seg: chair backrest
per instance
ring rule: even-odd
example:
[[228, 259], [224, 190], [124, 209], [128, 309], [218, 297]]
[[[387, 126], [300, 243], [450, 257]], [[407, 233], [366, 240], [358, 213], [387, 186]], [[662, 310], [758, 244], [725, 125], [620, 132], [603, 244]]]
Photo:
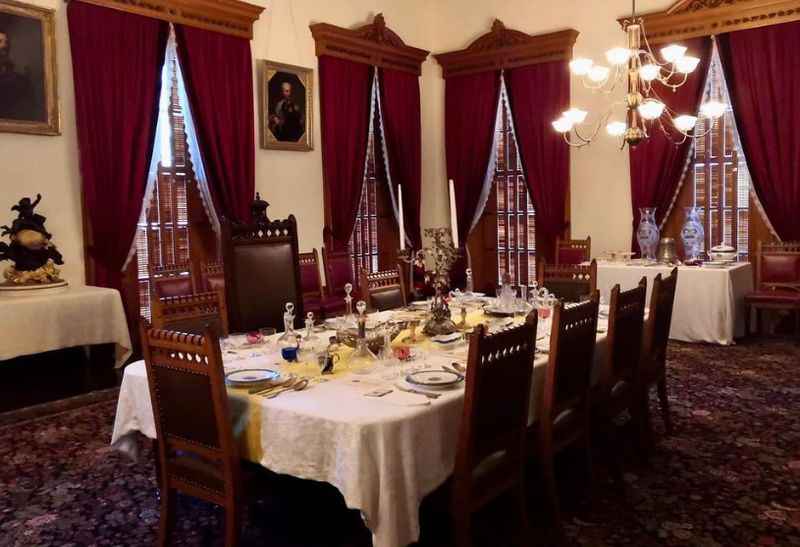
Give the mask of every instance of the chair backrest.
[[322, 294], [322, 284], [319, 266], [318, 251], [314, 248], [311, 252], [299, 253], [299, 260], [300, 268], [302, 293], [303, 297], [314, 297], [321, 298]]
[[219, 290], [191, 295], [166, 297], [153, 300], [151, 308], [152, 324], [155, 329], [168, 330], [194, 334], [203, 334], [207, 328], [211, 328], [218, 336], [228, 336], [228, 322], [227, 311], [223, 295]]
[[[537, 323], [536, 314], [530, 314], [523, 325], [498, 331], [490, 334], [486, 325], [478, 325], [470, 339], [466, 376], [465, 395], [455, 468], [455, 480], [459, 485], [468, 482], [473, 470], [489, 456], [501, 451], [505, 452], [507, 465], [516, 466], [525, 458], [525, 436], [528, 423]], [[508, 472], [513, 472], [515, 467], [510, 467]]]
[[200, 268], [201, 285], [203, 291], [224, 291], [225, 286], [224, 271], [223, 263], [218, 261], [201, 263]]
[[399, 308], [406, 306], [406, 296], [404, 282], [399, 270], [395, 269], [391, 270], [387, 270], [370, 273], [362, 269], [360, 279], [360, 290], [363, 298], [370, 309], [381, 311]]
[[660, 273], [654, 279], [650, 301], [648, 321], [645, 326], [645, 332], [643, 350], [642, 354], [649, 369], [663, 367], [666, 363], [666, 355], [678, 276], [678, 269], [674, 268], [669, 276], [663, 280]]
[[322, 251], [326, 288], [328, 296], [339, 296], [344, 297], [345, 293], [344, 288], [345, 284], [350, 283], [355, 287], [358, 285], [353, 273], [352, 258], [349, 252], [345, 251], [330, 251], [323, 247]]
[[584, 239], [566, 239], [556, 238], [555, 265], [568, 264], [580, 264], [590, 260], [591, 254], [591, 236]]
[[538, 266], [537, 279], [539, 286], [545, 287], [558, 298], [570, 302], [577, 302], [585, 299], [597, 289], [597, 265], [595, 259], [588, 265], [571, 264], [555, 265], [547, 264], [545, 260], [540, 260]]
[[272, 327], [283, 331], [283, 317], [286, 302], [294, 303], [296, 316], [304, 317], [301, 289], [297, 227], [295, 217], [291, 214], [288, 219], [259, 224], [235, 224], [224, 220], [222, 224], [222, 240], [225, 268], [225, 286], [231, 332], [243, 332], [256, 330], [262, 327]]
[[626, 291], [621, 291], [618, 283], [612, 288], [609, 309], [607, 343], [607, 363], [605, 370], [608, 377], [604, 379], [604, 385], [610, 389], [620, 381], [635, 382], [641, 361], [641, 352], [644, 324], [644, 315], [646, 304], [647, 277], [643, 277], [636, 288]]
[[800, 242], [765, 243], [758, 241], [757, 245], [756, 286], [758, 290], [778, 290], [783, 289], [800, 290]]
[[[198, 335], [150, 329], [142, 322], [141, 338], [157, 436], [162, 484], [211, 501], [241, 493], [239, 454], [233, 436], [218, 337], [210, 330]], [[203, 471], [194, 473], [190, 470], [199, 468]]]
[[193, 294], [196, 290], [192, 264], [189, 262], [152, 267], [150, 272], [151, 292], [151, 297], [155, 299], [170, 296], [188, 295]]
[[539, 416], [543, 433], [551, 431], [555, 420], [562, 412], [575, 409], [587, 409], [589, 404], [589, 394], [594, 357], [599, 306], [599, 292], [595, 290], [591, 295], [589, 301], [573, 305], [565, 305], [558, 301], [553, 311], [549, 359], [545, 377], [544, 393], [540, 401]]

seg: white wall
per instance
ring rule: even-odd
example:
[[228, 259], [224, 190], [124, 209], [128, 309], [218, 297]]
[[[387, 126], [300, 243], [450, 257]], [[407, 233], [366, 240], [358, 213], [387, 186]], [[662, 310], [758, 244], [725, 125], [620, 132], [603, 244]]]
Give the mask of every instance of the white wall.
[[[478, 36], [488, 31], [494, 18], [502, 19], [508, 27], [535, 34], [573, 27], [580, 31], [575, 53], [600, 59], [605, 50], [624, 41], [615, 18], [627, 14], [629, 1], [625, 0], [339, 0], [251, 0], [267, 8], [254, 28], [253, 56], [256, 61], [266, 59], [315, 68], [315, 86], [318, 90], [314, 44], [308, 27], [311, 22], [326, 22], [350, 28], [370, 22], [375, 14], [383, 11], [388, 25], [410, 45], [437, 52], [463, 48]], [[83, 255], [80, 186], [74, 113], [74, 102], [65, 3], [61, 0], [27, 0], [38, 5], [56, 9], [56, 31], [62, 135], [57, 137], [0, 134], [0, 225], [11, 219], [9, 208], [19, 197], [40, 192], [45, 196], [41, 211], [48, 216], [48, 226], [67, 261], [63, 271], [68, 280], [78, 283], [83, 282]], [[572, 233], [577, 237], [592, 235], [594, 254], [629, 246], [631, 218], [627, 152], [620, 152], [612, 140], [602, 137], [588, 148], [572, 151]], [[322, 246], [323, 205], [318, 92], [314, 92], [314, 150], [308, 153], [256, 149], [256, 187], [271, 204], [270, 213], [274, 219], [293, 213], [299, 218], [301, 249]], [[422, 66], [423, 194], [422, 227], [446, 224], [447, 214], [444, 144], [444, 86], [439, 65], [431, 58]], [[573, 103], [595, 114], [603, 112], [610, 99], [587, 91], [573, 81]], [[670, 0], [639, 0], [641, 11], [661, 10], [671, 4]]]

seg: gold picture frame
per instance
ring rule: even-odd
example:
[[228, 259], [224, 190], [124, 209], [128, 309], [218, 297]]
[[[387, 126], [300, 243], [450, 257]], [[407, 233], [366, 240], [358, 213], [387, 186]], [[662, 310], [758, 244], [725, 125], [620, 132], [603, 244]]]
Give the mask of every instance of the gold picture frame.
[[0, 132], [45, 135], [60, 135], [60, 118], [57, 87], [58, 87], [55, 37], [55, 10], [40, 7], [11, 0], [0, 0], [0, 104]]
[[259, 75], [259, 104], [261, 143], [261, 148], [266, 149], [301, 151], [313, 151], [313, 135], [314, 131], [313, 116], [313, 69], [265, 60], [262, 60]]

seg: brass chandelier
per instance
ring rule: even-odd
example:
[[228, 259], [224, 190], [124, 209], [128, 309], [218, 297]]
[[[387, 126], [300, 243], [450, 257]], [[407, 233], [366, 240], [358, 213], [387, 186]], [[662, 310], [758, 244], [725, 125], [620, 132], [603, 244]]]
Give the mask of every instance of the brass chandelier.
[[[581, 77], [585, 88], [610, 94], [623, 85], [627, 87], [624, 100], [615, 102], [587, 133], [580, 130], [589, 113], [573, 106], [551, 124], [555, 130], [562, 134], [569, 145], [578, 147], [589, 145], [604, 125], [608, 135], [621, 138], [621, 149], [626, 145], [634, 146], [648, 138], [652, 129], [657, 127], [674, 142], [679, 143], [689, 138], [701, 137], [711, 129], [712, 123], [707, 123], [705, 132], [695, 132], [697, 117], [687, 113], [677, 113], [670, 109], [660, 97], [658, 91], [673, 91], [685, 84], [689, 76], [699, 65], [700, 59], [686, 54], [687, 48], [677, 44], [670, 44], [660, 49], [660, 60], [653, 52], [647, 40], [643, 19], [636, 14], [636, 0], [632, 0], [632, 14], [622, 23], [627, 39], [626, 47], [615, 47], [607, 51], [605, 56], [610, 66], [600, 65], [587, 58], [575, 58], [569, 64], [572, 74]], [[723, 115], [729, 106], [717, 99], [713, 98], [701, 104], [699, 115], [712, 121]], [[612, 116], [621, 107], [624, 111], [624, 120]]]

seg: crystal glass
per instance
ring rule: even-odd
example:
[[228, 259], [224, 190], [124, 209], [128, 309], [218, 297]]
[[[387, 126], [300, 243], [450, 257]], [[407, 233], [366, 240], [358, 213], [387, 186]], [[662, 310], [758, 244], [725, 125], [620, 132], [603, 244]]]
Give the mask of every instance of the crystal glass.
[[294, 329], [294, 317], [295, 319], [294, 311], [295, 307], [292, 302], [287, 302], [285, 305], [285, 311], [283, 316], [284, 324], [284, 332], [279, 339], [281, 341], [287, 340], [293, 341], [296, 336]]
[[655, 217], [656, 208], [640, 208], [640, 222], [637, 231], [637, 241], [640, 249], [641, 257], [648, 260], [655, 260], [657, 247], [660, 237], [660, 232]]
[[312, 340], [316, 338], [313, 332], [314, 322], [314, 316], [313, 312], [309, 312], [306, 314], [305, 325], [305, 329], [304, 338], [307, 340]]
[[700, 252], [705, 240], [705, 236], [703, 224], [700, 218], [700, 210], [696, 207], [686, 207], [686, 217], [684, 225], [681, 232], [681, 236], [684, 248], [684, 252], [686, 260], [695, 260], [699, 258]]

